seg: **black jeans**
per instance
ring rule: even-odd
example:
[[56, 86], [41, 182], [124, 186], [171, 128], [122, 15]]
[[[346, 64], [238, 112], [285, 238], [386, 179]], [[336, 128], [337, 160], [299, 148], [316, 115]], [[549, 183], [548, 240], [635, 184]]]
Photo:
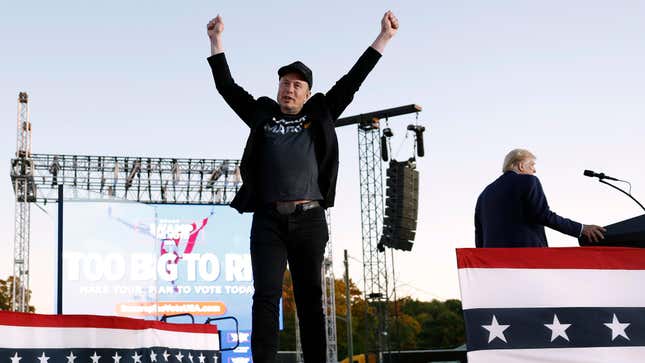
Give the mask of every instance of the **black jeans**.
[[278, 338], [279, 301], [282, 295], [282, 284], [287, 261], [290, 268], [299, 323], [304, 359], [306, 363], [326, 362], [326, 339], [324, 315], [322, 307], [322, 298], [321, 271], [325, 247], [328, 240], [328, 233], [324, 210], [320, 206], [303, 212], [296, 212], [290, 215], [281, 215], [274, 208], [267, 206], [254, 213], [251, 231], [251, 256], [255, 291], [253, 296], [251, 345], [254, 363], [275, 362], [278, 345]]

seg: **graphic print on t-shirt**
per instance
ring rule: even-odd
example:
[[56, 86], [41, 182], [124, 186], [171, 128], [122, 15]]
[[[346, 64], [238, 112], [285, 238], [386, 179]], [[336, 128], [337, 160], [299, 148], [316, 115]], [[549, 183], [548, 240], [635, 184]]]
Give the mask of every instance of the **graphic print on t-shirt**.
[[269, 120], [264, 127], [264, 139], [261, 156], [261, 190], [263, 202], [270, 203], [277, 201], [302, 200], [321, 200], [322, 196], [318, 184], [318, 165], [315, 152], [311, 122], [306, 115], [296, 116], [279, 115]]
[[310, 122], [306, 121], [308, 115], [304, 115], [299, 118], [293, 120], [289, 120], [282, 118], [277, 120], [274, 116], [264, 127], [265, 134], [281, 134], [281, 135], [294, 133], [298, 133], [310, 126]]

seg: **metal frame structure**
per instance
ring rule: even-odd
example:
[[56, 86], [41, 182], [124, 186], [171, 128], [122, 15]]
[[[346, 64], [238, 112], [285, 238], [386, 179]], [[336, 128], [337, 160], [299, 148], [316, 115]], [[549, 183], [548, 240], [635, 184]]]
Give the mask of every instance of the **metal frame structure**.
[[361, 200], [361, 220], [364, 273], [364, 291], [366, 301], [371, 303], [377, 310], [376, 327], [369, 327], [366, 323], [366, 338], [371, 330], [377, 332], [375, 352], [387, 351], [389, 346], [387, 338], [388, 318], [385, 309], [389, 300], [388, 287], [387, 255], [379, 252], [375, 247], [379, 242], [382, 229], [383, 213], [383, 198], [382, 169], [380, 149], [380, 123], [376, 120], [367, 124], [360, 124], [358, 130], [360, 190]]
[[304, 358], [302, 348], [300, 335], [299, 320], [296, 312], [294, 321], [295, 323], [295, 346], [296, 344], [295, 349], [296, 354], [295, 355], [295, 359], [296, 363], [304, 363]]
[[323, 303], [323, 307], [326, 321], [327, 363], [334, 363], [338, 362], [337, 332], [336, 327], [335, 283], [335, 279], [333, 269], [333, 255], [331, 227], [331, 213], [327, 209], [326, 214], [328, 227], [329, 239], [327, 244], [323, 262], [322, 273]]
[[39, 154], [34, 154], [31, 159], [33, 163], [33, 177], [37, 187], [35, 201], [45, 203], [58, 201], [58, 184], [73, 188], [72, 200], [130, 200], [148, 204], [164, 204], [225, 205], [230, 203], [242, 183], [239, 173], [239, 160], [223, 159], [191, 159], [140, 157], [106, 156]]
[[11, 177], [15, 195], [15, 223], [13, 288], [12, 289], [12, 310], [23, 312], [28, 311], [29, 278], [30, 219], [30, 202], [35, 201], [36, 187], [34, 180], [34, 166], [31, 153], [31, 127], [28, 104], [28, 95], [22, 91], [18, 96], [17, 141], [16, 158], [11, 161]]
[[[369, 350], [377, 353], [378, 361], [383, 362], [383, 353], [389, 351], [387, 306], [390, 298], [389, 283], [386, 254], [378, 250], [382, 226], [384, 206], [380, 134], [380, 120], [402, 115], [421, 112], [421, 106], [412, 104], [404, 106], [382, 110], [341, 119], [336, 123], [337, 127], [353, 124], [358, 124], [359, 168], [359, 174], [361, 205], [361, 224], [362, 236], [364, 288], [365, 300], [373, 306], [376, 310], [377, 319], [374, 331], [376, 335], [376, 345], [371, 347], [366, 344]], [[371, 333], [370, 327], [366, 327], [365, 338], [367, 343]]]

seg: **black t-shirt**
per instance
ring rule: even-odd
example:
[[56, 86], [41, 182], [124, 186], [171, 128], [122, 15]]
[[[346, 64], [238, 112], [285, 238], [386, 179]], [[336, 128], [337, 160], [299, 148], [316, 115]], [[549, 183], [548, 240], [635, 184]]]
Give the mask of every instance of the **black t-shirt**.
[[315, 153], [311, 124], [306, 115], [282, 115], [271, 119], [264, 127], [264, 143], [262, 148], [261, 175], [261, 183], [262, 199], [264, 203], [270, 203], [278, 201], [301, 200], [323, 200], [318, 183], [318, 165]]

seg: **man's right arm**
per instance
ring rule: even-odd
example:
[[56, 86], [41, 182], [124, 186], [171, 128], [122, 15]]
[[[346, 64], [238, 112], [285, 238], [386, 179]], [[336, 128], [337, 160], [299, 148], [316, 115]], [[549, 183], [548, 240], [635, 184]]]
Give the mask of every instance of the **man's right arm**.
[[526, 197], [526, 201], [528, 204], [528, 214], [533, 221], [571, 236], [578, 237], [582, 228], [582, 224], [560, 216], [550, 210], [549, 206], [539, 179], [534, 176], [525, 176], [526, 184], [528, 189]]
[[211, 68], [216, 87], [218, 91], [227, 103], [244, 122], [251, 127], [253, 127], [253, 121], [251, 117], [253, 115], [256, 105], [256, 100], [240, 86], [236, 84], [232, 76], [226, 60], [222, 43], [222, 35], [224, 28], [224, 24], [220, 15], [210, 21], [207, 26], [207, 32], [210, 39], [211, 49], [211, 56], [207, 59]]
[[577, 238], [583, 235], [588, 238], [593, 242], [597, 242], [603, 238], [604, 228], [594, 225], [585, 225], [560, 216], [550, 209], [543, 190], [538, 178], [534, 176], [530, 178], [530, 186], [527, 201], [529, 204], [530, 213], [537, 222], [548, 227]]

